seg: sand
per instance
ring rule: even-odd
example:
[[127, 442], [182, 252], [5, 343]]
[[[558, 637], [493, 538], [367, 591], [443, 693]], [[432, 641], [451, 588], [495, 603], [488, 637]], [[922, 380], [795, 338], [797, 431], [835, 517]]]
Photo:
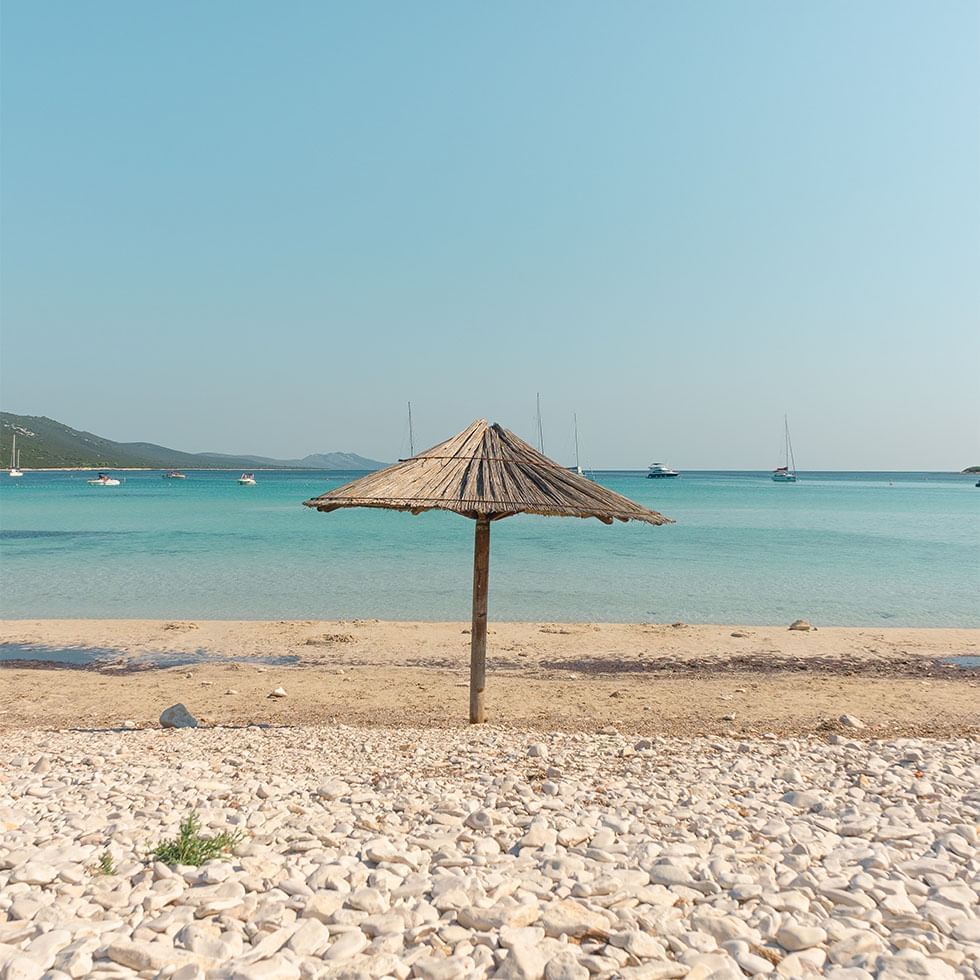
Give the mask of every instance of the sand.
[[[850, 734], [873, 737], [908, 735], [952, 736], [980, 731], [980, 672], [945, 666], [942, 657], [980, 654], [980, 629], [932, 629], [821, 628], [810, 632], [789, 631], [785, 626], [761, 627], [667, 625], [501, 623], [492, 625], [489, 641], [488, 710], [490, 722], [543, 731], [594, 731], [608, 726], [642, 735], [795, 735], [833, 731], [841, 714], [855, 715], [868, 726]], [[469, 638], [466, 624], [364, 621], [316, 622], [105, 620], [0, 620], [0, 642], [105, 649], [118, 659], [111, 667], [95, 670], [7, 664], [0, 671], [0, 729], [109, 728], [131, 720], [141, 727], [157, 725], [162, 709], [182, 701], [203, 724], [310, 725], [340, 723], [381, 726], [456, 727], [466, 722]], [[149, 661], [193, 655], [199, 664], [149, 669]], [[297, 658], [293, 665], [263, 662], [268, 658]], [[267, 697], [279, 685], [288, 693], [283, 699]]]

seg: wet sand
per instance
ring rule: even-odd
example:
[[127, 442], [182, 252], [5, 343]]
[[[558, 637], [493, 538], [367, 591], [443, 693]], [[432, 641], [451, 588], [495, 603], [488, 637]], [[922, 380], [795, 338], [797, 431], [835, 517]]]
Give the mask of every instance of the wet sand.
[[[943, 658], [980, 655], [980, 630], [930, 629], [820, 628], [810, 632], [789, 631], [785, 626], [760, 627], [624, 624], [499, 623], [491, 627], [488, 656], [488, 713], [490, 722], [531, 730], [593, 731], [611, 725], [624, 732], [653, 735], [790, 735], [836, 731], [840, 714], [857, 715], [868, 727], [848, 732], [857, 736], [956, 735], [980, 731], [980, 671], [947, 666]], [[21, 662], [0, 667], [0, 729], [108, 728], [133, 720], [139, 727], [155, 726], [163, 708], [182, 701], [202, 723], [296, 725], [343, 723], [379, 726], [456, 727], [466, 720], [469, 636], [467, 624], [364, 621], [314, 622], [107, 620], [0, 621], [0, 644], [24, 644], [28, 650], [85, 649], [101, 653], [98, 667], [82, 669]], [[279, 700], [267, 696], [280, 685], [288, 694]]]

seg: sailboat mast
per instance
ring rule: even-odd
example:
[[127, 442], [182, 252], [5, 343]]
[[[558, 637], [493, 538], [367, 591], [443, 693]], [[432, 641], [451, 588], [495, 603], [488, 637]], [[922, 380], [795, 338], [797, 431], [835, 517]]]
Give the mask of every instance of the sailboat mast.
[[580, 473], [582, 472], [580, 464], [579, 447], [577, 421], [577, 414], [573, 413], [574, 438], [575, 446], [576, 473]]
[[14, 433], [12, 437], [11, 462], [10, 467], [12, 469], [16, 468], [16, 434]]
[[537, 393], [536, 399], [538, 438], [539, 450], [543, 455], [544, 451], [543, 432], [541, 412], [540, 401], [540, 393]]
[[788, 418], [784, 415], [787, 461], [787, 466], [790, 467], [790, 470], [795, 476], [796, 472], [795, 458], [793, 453], [791, 440], [788, 427]]
[[410, 457], [414, 457], [414, 435], [413, 431], [412, 408], [410, 400], [408, 403], [409, 440], [410, 444]]

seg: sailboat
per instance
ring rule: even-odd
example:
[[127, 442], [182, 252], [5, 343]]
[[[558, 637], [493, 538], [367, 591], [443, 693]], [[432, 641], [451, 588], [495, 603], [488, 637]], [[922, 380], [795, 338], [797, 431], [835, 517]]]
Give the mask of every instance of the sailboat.
[[577, 419], [577, 414], [573, 413], [574, 448], [575, 452], [575, 465], [567, 467], [569, 471], [580, 476], [585, 476], [587, 479], [594, 480], [593, 474], [586, 472], [581, 465]]
[[10, 467], [8, 473], [10, 477], [14, 478], [23, 476], [23, 472], [19, 469], [19, 454], [16, 449], [16, 434], [13, 434], [13, 439], [12, 443]]
[[585, 475], [580, 463], [579, 442], [578, 437], [577, 414], [573, 413], [574, 440], [575, 450], [575, 466], [569, 468], [578, 475]]
[[784, 459], [785, 465], [776, 468], [772, 473], [771, 477], [774, 482], [787, 483], [793, 483], [797, 482], [797, 475], [795, 461], [790, 436], [787, 417], [784, 414], [785, 454]]

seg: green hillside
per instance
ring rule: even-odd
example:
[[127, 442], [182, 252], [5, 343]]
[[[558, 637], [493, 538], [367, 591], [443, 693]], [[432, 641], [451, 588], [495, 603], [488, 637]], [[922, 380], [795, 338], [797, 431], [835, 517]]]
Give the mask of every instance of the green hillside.
[[82, 430], [78, 430], [46, 417], [25, 416], [0, 411], [0, 468], [9, 467], [13, 437], [16, 433], [21, 468], [28, 469], [83, 467], [111, 469], [133, 467], [194, 469], [207, 468], [244, 468], [269, 467], [349, 470], [353, 469], [374, 470], [386, 465], [351, 453], [327, 453], [312, 455], [300, 460], [281, 460], [257, 456], [239, 456], [216, 453], [187, 453], [149, 443], [119, 443]]

